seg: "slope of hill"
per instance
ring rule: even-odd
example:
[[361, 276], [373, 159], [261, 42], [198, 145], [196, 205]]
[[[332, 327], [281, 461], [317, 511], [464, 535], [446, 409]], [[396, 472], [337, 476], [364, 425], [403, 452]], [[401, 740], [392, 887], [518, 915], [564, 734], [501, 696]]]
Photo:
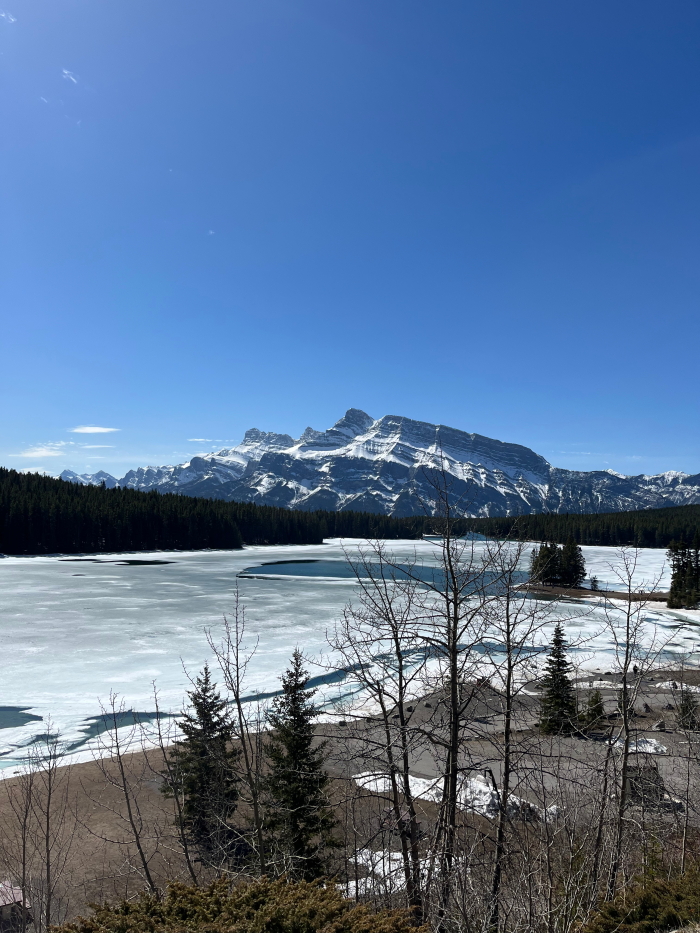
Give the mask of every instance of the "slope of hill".
[[77, 483], [114, 485], [147, 491], [151, 490], [306, 510], [353, 510], [400, 516], [424, 514], [435, 509], [435, 497], [428, 471], [443, 462], [453, 481], [452, 494], [472, 516], [504, 516], [533, 513], [592, 513], [646, 509], [700, 502], [700, 476], [668, 471], [657, 475], [624, 476], [613, 471], [580, 472], [555, 468], [531, 449], [447, 427], [390, 415], [375, 420], [359, 409], [351, 409], [326, 432], [307, 428], [298, 440], [288, 435], [249, 429], [240, 445], [197, 457], [182, 465], [136, 468], [118, 480], [106, 474], [79, 475], [65, 470], [61, 478]]

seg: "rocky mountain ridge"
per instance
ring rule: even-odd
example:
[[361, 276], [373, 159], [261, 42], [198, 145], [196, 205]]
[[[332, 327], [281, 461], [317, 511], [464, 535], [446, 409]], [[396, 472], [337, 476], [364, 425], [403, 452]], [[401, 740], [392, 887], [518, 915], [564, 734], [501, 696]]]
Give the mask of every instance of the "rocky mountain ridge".
[[624, 476], [613, 471], [575, 471], [556, 468], [531, 449], [447, 427], [390, 415], [375, 420], [359, 409], [351, 409], [326, 432], [308, 427], [299, 438], [251, 428], [239, 445], [196, 457], [184, 464], [133, 469], [119, 480], [107, 473], [79, 474], [66, 470], [60, 477], [73, 482], [169, 492], [301, 509], [349, 509], [401, 516], [434, 511], [436, 504], [430, 473], [442, 463], [451, 477], [451, 495], [468, 515], [497, 516], [547, 511], [552, 513], [621, 511], [700, 503], [700, 476], [671, 471], [655, 475]]

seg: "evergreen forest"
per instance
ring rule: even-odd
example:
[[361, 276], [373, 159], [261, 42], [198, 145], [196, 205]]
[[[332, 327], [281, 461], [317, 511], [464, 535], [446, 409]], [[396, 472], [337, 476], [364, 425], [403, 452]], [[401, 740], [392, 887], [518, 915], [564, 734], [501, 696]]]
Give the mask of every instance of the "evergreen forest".
[[665, 508], [596, 514], [535, 514], [506, 517], [464, 519], [465, 528], [489, 536], [501, 538], [512, 537], [522, 540], [544, 541], [565, 544], [570, 538], [580, 545], [617, 546], [629, 546], [666, 548], [675, 540], [691, 541], [700, 529], [700, 505], [686, 505]]
[[682, 537], [679, 542], [673, 541], [669, 546], [668, 555], [672, 568], [672, 579], [668, 603], [668, 608], [694, 608], [700, 600], [700, 533], [696, 533], [692, 545], [688, 545]]
[[[180, 549], [235, 549], [247, 544], [318, 544], [328, 537], [419, 539], [423, 534], [440, 533], [441, 521], [429, 516], [392, 517], [370, 512], [289, 510], [285, 508], [128, 489], [84, 486], [49, 477], [0, 468], [0, 553], [13, 554], [71, 553]], [[566, 544], [570, 539], [578, 545], [669, 547], [673, 541], [692, 541], [700, 529], [700, 504], [660, 509], [601, 514], [529, 515], [501, 518], [465, 518], [454, 521], [453, 533], [477, 532], [486, 536]]]
[[179, 549], [237, 549], [246, 544], [319, 544], [327, 537], [378, 537], [390, 539], [420, 537], [423, 525], [421, 518], [394, 519], [381, 515], [352, 512], [308, 512], [246, 503], [228, 502], [178, 495], [99, 486], [84, 486], [49, 477], [0, 468], [0, 553], [13, 554], [83, 553]]

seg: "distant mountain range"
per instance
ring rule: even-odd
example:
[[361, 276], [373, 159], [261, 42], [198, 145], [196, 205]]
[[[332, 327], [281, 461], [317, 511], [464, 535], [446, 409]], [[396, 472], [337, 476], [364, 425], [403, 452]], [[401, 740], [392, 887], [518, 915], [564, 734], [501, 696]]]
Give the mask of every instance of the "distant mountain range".
[[654, 508], [700, 502], [700, 476], [671, 471], [655, 475], [625, 476], [610, 470], [585, 472], [555, 468], [531, 449], [450, 428], [391, 415], [375, 420], [360, 409], [350, 409], [332, 428], [321, 432], [308, 427], [298, 440], [288, 435], [249, 429], [240, 445], [193, 458], [189, 462], [173, 466], [141, 467], [118, 479], [106, 473], [78, 474], [66, 469], [60, 477], [73, 482], [126, 487], [303, 509], [354, 510], [405, 516], [435, 509], [435, 497], [428, 472], [442, 460], [452, 479], [451, 495], [473, 516], [500, 516], [548, 511], [554, 513], [591, 513]]

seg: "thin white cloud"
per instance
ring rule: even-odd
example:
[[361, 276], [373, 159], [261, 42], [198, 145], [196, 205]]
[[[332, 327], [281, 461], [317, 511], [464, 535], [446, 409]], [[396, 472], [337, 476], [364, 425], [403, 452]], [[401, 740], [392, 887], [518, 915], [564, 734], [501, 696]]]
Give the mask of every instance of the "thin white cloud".
[[208, 443], [213, 442], [213, 439], [199, 438], [189, 438], [187, 439], [189, 442], [204, 443]]
[[62, 77], [76, 85], [78, 82], [79, 78], [70, 71], [64, 68], [62, 71]]
[[112, 433], [121, 430], [121, 429], [110, 427], [104, 427], [92, 425], [83, 425], [70, 429], [70, 433], [92, 434], [101, 433]]
[[42, 96], [39, 99], [45, 103], [49, 104], [48, 103], [48, 100]]
[[208, 235], [211, 236], [215, 235], [215, 231], [211, 230], [208, 230]]
[[114, 445], [80, 445], [81, 449], [106, 449], [104, 448], [114, 449]]
[[8, 11], [0, 10], [0, 18], [4, 19], [7, 22], [11, 24], [16, 22], [16, 18], [10, 13]]
[[15, 457], [43, 457], [60, 456], [65, 453], [61, 445], [48, 445], [39, 445], [29, 448], [21, 453], [9, 455]]

